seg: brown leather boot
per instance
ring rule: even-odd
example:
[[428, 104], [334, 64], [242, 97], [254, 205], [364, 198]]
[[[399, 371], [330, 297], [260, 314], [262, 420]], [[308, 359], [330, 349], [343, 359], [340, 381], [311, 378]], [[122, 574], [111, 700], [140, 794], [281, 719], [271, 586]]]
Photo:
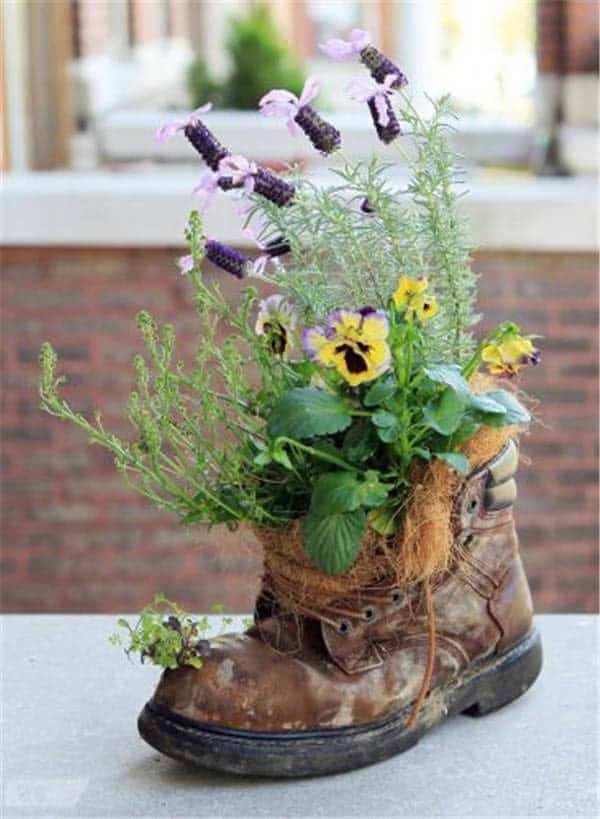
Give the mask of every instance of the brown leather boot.
[[542, 657], [540, 637], [532, 627], [532, 602], [518, 550], [512, 508], [516, 495], [517, 446], [511, 442], [491, 462], [469, 475], [456, 502], [455, 519], [461, 559], [431, 587], [427, 582], [408, 589], [380, 587], [366, 590], [359, 598], [343, 602], [349, 616], [300, 617], [278, 613], [276, 601], [259, 600], [257, 624], [244, 634], [217, 638], [202, 669], [187, 667], [165, 672], [154, 695], [139, 717], [141, 737], [167, 755], [217, 770], [263, 776], [299, 776], [339, 772], [373, 763], [409, 748], [438, 723], [461, 712], [480, 717], [513, 701], [531, 686], [540, 672]]

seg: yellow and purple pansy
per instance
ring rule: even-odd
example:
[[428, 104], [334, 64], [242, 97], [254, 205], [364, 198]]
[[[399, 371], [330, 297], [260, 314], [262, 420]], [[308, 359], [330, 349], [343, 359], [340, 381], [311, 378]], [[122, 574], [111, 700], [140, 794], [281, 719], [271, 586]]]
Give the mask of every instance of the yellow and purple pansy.
[[391, 353], [386, 340], [389, 333], [389, 324], [385, 312], [368, 307], [357, 310], [340, 309], [328, 314], [325, 327], [311, 327], [304, 330], [302, 338], [303, 347], [308, 357], [326, 367], [334, 367], [347, 383], [353, 386], [375, 379], [390, 367]]

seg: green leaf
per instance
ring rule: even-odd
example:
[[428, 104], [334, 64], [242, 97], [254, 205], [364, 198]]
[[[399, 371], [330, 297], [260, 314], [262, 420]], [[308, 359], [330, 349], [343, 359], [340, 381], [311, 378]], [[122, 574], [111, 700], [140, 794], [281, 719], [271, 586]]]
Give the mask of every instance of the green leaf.
[[339, 575], [350, 567], [359, 553], [366, 525], [366, 515], [362, 509], [357, 509], [353, 511], [337, 514], [320, 515], [311, 509], [303, 522], [303, 533], [306, 550], [313, 564], [322, 571], [330, 575]]
[[444, 452], [440, 453], [436, 453], [435, 457], [447, 463], [457, 472], [462, 475], [467, 475], [470, 470], [470, 465], [467, 457], [461, 453], [453, 452]]
[[277, 446], [272, 449], [272, 457], [274, 461], [282, 466], [286, 469], [293, 471], [294, 468], [290, 459], [282, 444]]
[[450, 435], [456, 431], [461, 424], [465, 411], [466, 404], [465, 398], [460, 395], [451, 387], [447, 387], [438, 399], [430, 401], [425, 407], [423, 412], [425, 421], [437, 432], [445, 436]]
[[385, 502], [391, 485], [384, 484], [379, 481], [379, 473], [374, 470], [368, 470], [364, 476], [364, 480], [359, 478], [356, 472], [332, 472], [321, 475], [314, 486], [311, 502], [310, 511], [319, 515], [336, 514], [353, 511], [361, 506], [376, 507]]
[[397, 440], [400, 431], [399, 422], [397, 416], [385, 410], [379, 410], [371, 416], [371, 421], [378, 429], [378, 436], [384, 443], [392, 443]]
[[384, 505], [371, 511], [368, 515], [368, 522], [371, 528], [380, 534], [385, 536], [389, 536], [395, 533], [398, 527], [398, 510], [397, 506], [388, 505]]
[[413, 450], [414, 454], [426, 461], [428, 461], [431, 459], [432, 455], [431, 451], [428, 449], [420, 447], [415, 447]]
[[379, 474], [376, 470], [370, 470], [365, 473], [365, 480], [360, 485], [361, 504], [369, 508], [381, 506], [386, 500], [392, 485], [380, 483]]
[[344, 438], [342, 449], [342, 455], [349, 461], [356, 463], [361, 463], [367, 460], [375, 451], [377, 447], [377, 439], [373, 427], [369, 421], [365, 419], [360, 419], [360, 421], [353, 423]]
[[398, 438], [399, 434], [399, 427], [397, 424], [391, 427], [384, 427], [378, 429], [378, 438], [385, 443], [391, 443], [395, 442]]
[[514, 425], [512, 424], [524, 425], [529, 424], [531, 420], [531, 416], [529, 412], [513, 394], [506, 390], [502, 389], [485, 393], [489, 398], [505, 407], [506, 413], [502, 418], [502, 425]]
[[462, 374], [460, 366], [456, 365], [434, 365], [423, 369], [425, 374], [432, 382], [444, 384], [451, 388], [458, 394], [466, 398], [471, 395], [471, 390], [469, 385]]
[[396, 416], [391, 413], [384, 410], [379, 410], [371, 416], [372, 423], [376, 426], [380, 428], [392, 427], [398, 425], [398, 420]]
[[352, 421], [346, 402], [329, 392], [308, 387], [309, 388], [295, 388], [284, 393], [272, 411], [268, 424], [269, 434], [273, 437], [285, 436], [299, 439], [335, 433], [346, 429]]
[[479, 429], [481, 425], [480, 423], [473, 421], [467, 421], [460, 426], [459, 429], [454, 432], [452, 436], [452, 441], [455, 446], [471, 438]]
[[382, 404], [393, 396], [397, 389], [398, 385], [396, 379], [392, 377], [375, 382], [367, 392], [364, 398], [364, 404], [367, 406], [376, 406]]
[[362, 484], [358, 481], [356, 473], [348, 471], [346, 472], [332, 472], [321, 475], [314, 485], [311, 501], [311, 511], [318, 515], [337, 514], [355, 510], [361, 505], [362, 501], [360, 488]]
[[470, 400], [470, 407], [478, 411], [488, 414], [493, 414], [502, 415], [506, 414], [506, 407], [497, 401], [490, 397], [490, 393], [485, 393], [483, 394], [473, 394]]

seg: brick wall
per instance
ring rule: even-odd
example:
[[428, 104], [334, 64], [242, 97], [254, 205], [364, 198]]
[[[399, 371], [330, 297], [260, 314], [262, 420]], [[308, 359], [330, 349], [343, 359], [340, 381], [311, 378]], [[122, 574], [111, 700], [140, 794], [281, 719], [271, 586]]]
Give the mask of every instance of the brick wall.
[[[173, 271], [174, 250], [9, 249], [3, 257], [3, 452], [3, 609], [7, 611], [131, 611], [140, 608], [158, 589], [197, 611], [221, 601], [230, 610], [248, 611], [257, 585], [259, 560], [255, 544], [244, 535], [179, 527], [171, 517], [157, 511], [124, 488], [105, 451], [88, 446], [80, 433], [37, 411], [37, 348], [43, 339], [53, 340], [70, 378], [65, 393], [79, 409], [101, 407], [106, 426], [127, 432], [119, 413], [131, 385], [131, 358], [140, 347], [132, 317], [142, 306], [177, 325], [183, 353], [192, 349], [196, 325], [187, 281]], [[478, 255], [475, 266], [481, 273], [481, 303], [489, 324], [510, 316], [543, 336], [544, 365], [527, 373], [526, 388], [541, 399], [541, 420], [522, 447], [532, 464], [521, 466], [518, 517], [524, 558], [539, 611], [593, 611], [597, 604], [596, 465], [597, 460], [596, 355], [596, 258], [590, 254], [495, 253]], [[238, 285], [229, 279], [225, 283], [233, 296]]]

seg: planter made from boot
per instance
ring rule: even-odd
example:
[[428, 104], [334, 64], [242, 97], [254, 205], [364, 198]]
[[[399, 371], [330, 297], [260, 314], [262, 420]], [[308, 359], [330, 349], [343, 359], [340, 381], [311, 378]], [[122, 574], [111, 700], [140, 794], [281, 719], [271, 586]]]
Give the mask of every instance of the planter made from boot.
[[[518, 449], [511, 440], [494, 458], [467, 477], [455, 501], [454, 514], [458, 558], [428, 587], [418, 582], [405, 587], [373, 586], [336, 605], [340, 613], [285, 614], [269, 595], [259, 598], [257, 624], [241, 635], [228, 635], [212, 640], [210, 654], [201, 669], [186, 667], [164, 672], [155, 694], [139, 716], [139, 733], [154, 747], [172, 757], [217, 770], [264, 776], [299, 776], [340, 772], [373, 763], [409, 748], [437, 724], [460, 712], [481, 717], [521, 696], [536, 680], [542, 664], [541, 639], [533, 627], [531, 597], [519, 554], [513, 516]], [[432, 621], [436, 640], [432, 643]]]

